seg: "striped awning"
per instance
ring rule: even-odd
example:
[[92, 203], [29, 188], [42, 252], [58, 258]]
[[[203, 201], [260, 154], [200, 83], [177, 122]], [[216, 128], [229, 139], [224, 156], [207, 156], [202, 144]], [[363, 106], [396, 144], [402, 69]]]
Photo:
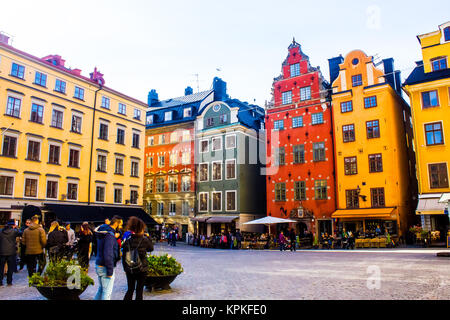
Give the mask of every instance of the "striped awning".
[[431, 215], [438, 214], [436, 215], [444, 214], [444, 211], [447, 205], [446, 203], [439, 203], [440, 197], [426, 197], [428, 198], [423, 198], [419, 199], [419, 202], [416, 211], [416, 215]]

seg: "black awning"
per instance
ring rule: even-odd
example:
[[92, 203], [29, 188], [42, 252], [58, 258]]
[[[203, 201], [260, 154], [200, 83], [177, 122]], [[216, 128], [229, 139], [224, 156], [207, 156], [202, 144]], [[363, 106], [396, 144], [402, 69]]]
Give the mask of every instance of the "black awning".
[[69, 221], [72, 223], [81, 223], [85, 221], [89, 222], [98, 223], [103, 222], [107, 218], [111, 219], [115, 215], [121, 216], [126, 221], [130, 216], [135, 216], [143, 220], [148, 225], [154, 225], [158, 224], [155, 220], [142, 209], [140, 208], [116, 207], [111, 206], [79, 205], [53, 204], [45, 204], [44, 210], [54, 214], [56, 218], [64, 222]]

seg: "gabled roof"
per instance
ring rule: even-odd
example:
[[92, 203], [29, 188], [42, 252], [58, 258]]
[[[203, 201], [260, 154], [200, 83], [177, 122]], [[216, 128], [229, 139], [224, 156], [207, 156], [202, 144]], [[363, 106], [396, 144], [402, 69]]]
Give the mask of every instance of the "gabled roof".
[[433, 81], [446, 78], [450, 78], [450, 68], [449, 68], [442, 70], [425, 73], [424, 70], [423, 61], [418, 61], [416, 67], [411, 73], [408, 77], [403, 84], [403, 86], [407, 85], [411, 85], [420, 83]]
[[173, 107], [192, 103], [197, 102], [199, 102], [205, 99], [209, 94], [213, 93], [214, 89], [210, 89], [212, 90], [209, 90], [193, 94], [170, 99], [157, 102], [149, 108], [149, 112], [150, 111], [157, 109]]

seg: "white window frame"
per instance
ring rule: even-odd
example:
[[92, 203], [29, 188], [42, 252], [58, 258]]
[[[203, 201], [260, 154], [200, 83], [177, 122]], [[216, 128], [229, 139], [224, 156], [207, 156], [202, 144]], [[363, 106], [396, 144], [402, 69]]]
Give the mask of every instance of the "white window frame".
[[[67, 201], [75, 202], [78, 201], [79, 191], [79, 181], [70, 179], [67, 180], [66, 198]], [[69, 184], [76, 184], [77, 186], [77, 190], [76, 199], [70, 199], [68, 198], [69, 192]]]
[[148, 125], [153, 124], [154, 120], [154, 116], [152, 113], [151, 115], [147, 115], [146, 120], [146, 125]]
[[186, 107], [188, 108], [184, 108], [183, 111], [183, 116], [184, 118], [191, 117], [192, 115], [192, 107]]
[[[127, 111], [127, 107], [126, 104], [119, 102], [118, 105], [118, 113], [122, 115], [126, 115]], [[121, 106], [125, 107], [123, 109], [124, 112], [121, 112]]]
[[149, 136], [147, 139], [147, 145], [149, 146], [153, 146], [154, 144], [154, 136]]
[[[50, 147], [53, 146], [59, 147], [58, 164], [59, 164], [61, 164], [61, 159], [62, 147], [62, 143], [60, 143], [53, 141], [49, 141], [48, 144], [48, 154], [47, 161], [50, 165], [50, 151]], [[51, 164], [56, 165], [58, 165], [57, 164], [51, 163]]]
[[[210, 142], [209, 144], [209, 139], [202, 139], [204, 140], [200, 140], [199, 149], [199, 153], [207, 153], [209, 152], [209, 148]], [[207, 147], [205, 151], [202, 151], [202, 144], [205, 140], [207, 143]]]
[[19, 139], [19, 134], [14, 133], [7, 131], [3, 134], [2, 142], [1, 151], [0, 149], [0, 154], [4, 155], [3, 154], [3, 150], [5, 141], [4, 141], [6, 136], [15, 138], [16, 140], [16, 144], [14, 157], [17, 158], [18, 151]]
[[[59, 198], [59, 189], [60, 185], [59, 178], [51, 177], [47, 177], [45, 186], [45, 199], [58, 200]], [[49, 181], [53, 182], [57, 182], [56, 198], [49, 198], [47, 197], [48, 183]]]
[[[31, 136], [27, 136], [27, 144], [26, 157], [28, 160], [29, 145], [30, 141], [37, 142], [39, 143], [39, 157], [37, 161], [41, 161], [42, 151], [42, 144], [43, 140], [40, 138], [35, 137]], [[37, 160], [33, 160], [31, 161], [35, 161]]]
[[[208, 212], [209, 210], [209, 192], [199, 192], [198, 202], [198, 206], [199, 212]], [[201, 210], [201, 195], [204, 195], [202, 194], [206, 194], [206, 202], [207, 206], [206, 210]]]
[[[183, 175], [182, 177], [181, 175], [181, 191], [179, 192], [190, 192], [191, 190], [191, 177], [187, 175]], [[189, 190], [184, 190], [183, 186], [185, 185], [184, 180], [188, 180], [189, 182]]]
[[[217, 137], [212, 137], [211, 142], [211, 151], [218, 151], [222, 150], [222, 137], [220, 136], [215, 136]], [[220, 142], [220, 147], [219, 147], [216, 149], [214, 149], [214, 140], [217, 140], [217, 138]]]
[[[98, 203], [106, 203], [106, 184], [100, 183], [97, 182], [95, 185], [95, 202]], [[102, 187], [104, 190], [104, 200], [102, 201], [97, 201], [97, 187]]]
[[[113, 196], [113, 203], [120, 204], [122, 204], [124, 201], [123, 197], [124, 199], [123, 187], [121, 186], [115, 185], [113, 189], [114, 189]], [[121, 190], [121, 200], [120, 202], [116, 202], [115, 195], [116, 190]]]
[[[140, 164], [138, 160], [131, 160], [130, 165], [130, 176], [133, 177], [139, 177], [139, 166]], [[133, 175], [133, 164], [136, 164], [137, 170], [137, 175]]]
[[[225, 138], [225, 149], [235, 149], [237, 146], [237, 138], [236, 134], [229, 134], [231, 135], [226, 135]], [[229, 147], [228, 144], [228, 138], [231, 138], [229, 137], [234, 137], [234, 145], [236, 146], [232, 147]]]
[[100, 172], [107, 172], [108, 164], [107, 165], [108, 161], [108, 158], [107, 153], [102, 152], [98, 151], [97, 154], [97, 171], [98, 171], [99, 157], [100, 156], [104, 156], [106, 158], [105, 163], [105, 170], [103, 171], [99, 171]]
[[[173, 119], [173, 111], [166, 111], [164, 114], [164, 121], [172, 121]], [[170, 118], [169, 116], [170, 114]]]
[[[201, 182], [208, 182], [209, 180], [209, 163], [207, 162], [202, 162], [204, 163], [199, 163], [198, 181]], [[201, 175], [201, 165], [203, 165], [206, 164], [207, 168], [207, 176], [206, 180], [202, 180], [200, 179]]]
[[311, 86], [307, 86], [300, 88], [300, 101], [304, 101], [311, 100]]
[[[8, 91], [6, 100], [5, 109], [5, 115], [11, 116], [15, 117], [15, 116], [7, 114], [8, 102], [10, 97], [13, 98], [20, 100], [19, 114], [18, 118], [22, 118], [21, 117], [23, 106], [23, 96], [18, 94], [13, 93]], [[31, 109], [30, 110], [31, 112]]]
[[[166, 163], [165, 160], [165, 155], [158, 155], [158, 168], [162, 168], [165, 167]], [[161, 165], [161, 157], [163, 157], [164, 159], [164, 164]]]
[[[52, 105], [51, 118], [50, 125], [51, 127], [60, 129], [64, 129], [64, 125], [65, 109], [54, 105]], [[62, 124], [61, 128], [60, 127], [54, 126], [52, 126], [53, 120], [53, 112], [54, 110], [58, 111], [62, 113], [62, 119], [61, 124]]]
[[[211, 164], [211, 181], [219, 181], [223, 180], [223, 162], [221, 161], [212, 161]], [[214, 164], [216, 164], [219, 163], [221, 168], [220, 177], [220, 179], [214, 179]]]
[[[110, 126], [108, 122], [100, 120], [99, 122], [98, 133], [98, 139], [103, 140], [109, 140], [109, 128]], [[101, 125], [106, 125], [106, 139], [103, 139], [103, 137], [101, 137]]]
[[[237, 163], [236, 159], [226, 159], [225, 164], [225, 180], [233, 180], [237, 179], [236, 174], [237, 176]], [[227, 172], [227, 164], [230, 162], [234, 162], [234, 178], [228, 178]]]
[[[211, 211], [214, 212], [221, 212], [222, 210], [222, 201], [223, 203], [222, 191], [212, 191], [211, 194]], [[214, 194], [220, 194], [220, 209], [216, 210], [214, 210]]]
[[[39, 176], [27, 174], [24, 175], [23, 192], [23, 197], [26, 199], [37, 199], [39, 195]], [[26, 179], [32, 179], [37, 181], [36, 188], [36, 196], [32, 197], [33, 196], [26, 196], [25, 192], [26, 190]], [[0, 175], [2, 175], [1, 172]]]
[[[110, 106], [111, 100], [109, 97], [103, 96], [102, 95], [102, 100], [101, 107], [106, 109], [110, 110]], [[106, 106], [102, 103], [105, 101], [108, 101], [108, 106]]]
[[[225, 193], [226, 194], [225, 201], [225, 211], [229, 212], [233, 212], [237, 211], [237, 190], [226, 190]], [[230, 193], [234, 193], [234, 203], [235, 205], [234, 210], [228, 210], [228, 205], [227, 207], [228, 201], [227, 203], [228, 196], [226, 196]]]
[[0, 168], [0, 176], [11, 177], [13, 178], [12, 190], [12, 194], [10, 195], [1, 195], [1, 197], [13, 198], [15, 193], [14, 191], [15, 191], [16, 173], [6, 171], [2, 171]]
[[[83, 119], [83, 115], [79, 112], [72, 110], [71, 125], [71, 132], [73, 132], [81, 134], [82, 132]], [[74, 131], [73, 128], [73, 120], [74, 116], [79, 117], [81, 119], [80, 122], [80, 131]]]
[[[176, 216], [176, 203], [174, 201], [170, 201], [172, 202], [169, 202], [169, 216]], [[175, 209], [175, 211], [171, 211], [172, 207], [171, 209], [172, 205], [174, 205]]]
[[[81, 156], [81, 148], [79, 147], [74, 146], [70, 145], [69, 148], [68, 152], [68, 156], [67, 160], [68, 162], [67, 166], [70, 168], [80, 168], [81, 166], [80, 160]], [[70, 164], [70, 151], [73, 150], [77, 150], [78, 152], [78, 167], [71, 167]], [[61, 153], [60, 151], [60, 155], [61, 157]]]
[[[164, 214], [161, 214], [161, 211], [164, 211], [164, 202], [160, 202], [162, 201], [158, 202], [157, 203], [157, 211], [156, 215], [158, 216], [162, 216]], [[161, 205], [162, 207], [163, 210], [161, 210]]]
[[[124, 173], [124, 164], [125, 158], [122, 156], [120, 156], [116, 155], [114, 161], [114, 172], [115, 174], [119, 174], [123, 175]], [[122, 168], [121, 172], [117, 172], [117, 160], [121, 160], [122, 162]]]
[[[138, 205], [139, 203], [139, 189], [134, 187], [131, 187], [130, 190], [130, 194], [129, 192], [130, 197], [129, 202], [131, 205]], [[136, 203], [132, 203], [131, 198], [132, 200], [131, 194], [133, 191], [137, 192], [138, 196], [137, 195]]]

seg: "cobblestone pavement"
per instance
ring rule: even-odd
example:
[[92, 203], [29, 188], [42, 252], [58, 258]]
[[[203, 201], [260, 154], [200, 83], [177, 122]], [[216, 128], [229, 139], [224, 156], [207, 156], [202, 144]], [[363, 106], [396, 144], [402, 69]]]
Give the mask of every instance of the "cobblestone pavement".
[[[169, 247], [165, 244], [156, 244], [154, 254], [170, 253], [181, 262], [185, 270], [171, 285], [171, 289], [153, 292], [144, 291], [144, 300], [169, 299], [230, 300], [228, 299], [247, 300], [267, 299], [274, 300], [287, 299], [292, 300], [305, 299], [450, 299], [450, 258], [436, 258], [436, 252], [444, 250], [413, 249], [397, 250], [354, 250], [350, 251], [336, 250], [332, 251], [306, 250], [294, 252], [286, 252], [263, 250], [228, 250], [206, 249], [179, 244], [175, 247]], [[40, 300], [44, 299], [35, 289], [27, 286], [27, 273], [25, 269], [14, 275], [14, 285], [10, 287], [0, 287], [0, 300], [18, 299]], [[127, 286], [122, 266], [118, 263], [112, 299], [119, 300], [123, 299]], [[373, 266], [379, 267], [381, 274], [380, 288], [369, 289], [367, 285]], [[96, 285], [88, 288], [79, 298], [87, 300], [93, 299], [97, 289]], [[97, 277], [94, 269], [95, 261], [91, 260], [89, 274], [97, 283]]]

